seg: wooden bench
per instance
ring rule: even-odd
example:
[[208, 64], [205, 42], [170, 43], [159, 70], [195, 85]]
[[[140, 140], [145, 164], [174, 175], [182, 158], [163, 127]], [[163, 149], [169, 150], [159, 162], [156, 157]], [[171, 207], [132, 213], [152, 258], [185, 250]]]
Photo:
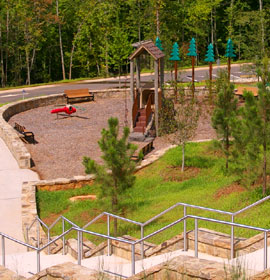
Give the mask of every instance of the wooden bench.
[[143, 155], [143, 157], [147, 154], [153, 150], [153, 143], [154, 139], [150, 140], [152, 141], [144, 142], [132, 142], [132, 144], [134, 144], [138, 146], [138, 148], [132, 156], [131, 159], [136, 161], [137, 160], [139, 159], [139, 155], [141, 151]]
[[83, 89], [65, 90], [64, 89], [64, 94], [67, 99], [67, 103], [70, 103], [70, 101], [75, 99], [88, 100], [94, 101], [94, 94], [90, 92], [88, 88], [83, 88]]
[[14, 128], [20, 133], [23, 135], [26, 140], [30, 140], [34, 143], [35, 143], [34, 134], [33, 132], [26, 130], [27, 129], [23, 126], [22, 126], [15, 122]]

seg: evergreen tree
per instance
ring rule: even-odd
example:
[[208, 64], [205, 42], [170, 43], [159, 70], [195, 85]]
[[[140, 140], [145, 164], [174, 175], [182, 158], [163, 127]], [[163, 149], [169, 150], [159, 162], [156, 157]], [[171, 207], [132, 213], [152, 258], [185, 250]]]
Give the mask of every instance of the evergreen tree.
[[172, 49], [171, 56], [169, 60], [174, 61], [179, 61], [181, 60], [179, 56], [179, 47], [177, 43], [178, 42], [175, 42]]
[[218, 136], [222, 138], [220, 146], [226, 157], [226, 170], [228, 169], [228, 165], [230, 152], [230, 144], [229, 140], [232, 134], [232, 122], [236, 116], [237, 106], [237, 100], [234, 95], [234, 85], [229, 82], [226, 72], [221, 72], [217, 80], [217, 94], [218, 94], [216, 102], [214, 111], [212, 117], [212, 125], [216, 131]]
[[228, 59], [228, 80], [230, 81], [231, 65], [231, 58], [236, 57], [235, 53], [234, 53], [235, 51], [233, 45], [233, 43], [231, 39], [228, 39], [226, 47], [226, 50], [225, 57], [229, 58]]
[[156, 37], [155, 45], [162, 51], [164, 50], [162, 46], [162, 43], [159, 37]]
[[206, 55], [206, 59], [205, 57], [204, 61], [213, 63], [214, 61], [215, 63], [214, 54], [213, 45], [210, 43], [208, 47], [208, 49]]
[[[117, 118], [111, 118], [108, 120], [109, 130], [103, 129], [101, 133], [102, 137], [98, 143], [103, 154], [102, 158], [104, 161], [104, 165], [98, 165], [95, 161], [88, 157], [83, 157], [83, 164], [85, 167], [86, 174], [96, 174], [96, 181], [101, 184], [101, 194], [100, 199], [109, 198], [111, 206], [110, 209], [114, 214], [119, 214], [123, 208], [123, 204], [121, 204], [121, 198], [127, 194], [126, 191], [132, 187], [135, 181], [134, 170], [135, 172], [136, 163], [130, 159], [137, 148], [134, 144], [128, 143], [129, 129], [127, 126], [123, 130], [123, 136], [119, 139], [119, 123]], [[117, 236], [117, 219], [114, 219], [114, 235]]]
[[192, 38], [190, 42], [190, 45], [188, 51], [189, 51], [187, 55], [191, 57], [192, 57], [192, 90], [193, 96], [194, 98], [195, 88], [195, 83], [194, 85], [195, 79], [195, 57], [197, 56], [196, 49], [196, 43], [194, 38]]
[[[215, 61], [214, 56], [213, 45], [210, 43], [208, 47], [208, 49], [206, 55], [206, 59], [203, 61], [209, 62], [209, 78], [211, 82], [212, 80], [212, 63]], [[210, 91], [212, 91], [212, 88], [210, 84]]]
[[245, 91], [243, 95], [245, 101], [244, 106], [240, 108], [238, 113], [238, 117], [232, 121], [232, 135], [234, 139], [232, 152], [233, 160], [231, 165], [234, 172], [240, 177], [241, 183], [247, 186], [254, 183], [255, 181], [261, 173], [261, 162], [262, 160], [260, 135], [262, 130], [262, 122], [259, 113], [258, 102], [253, 93], [251, 92]]

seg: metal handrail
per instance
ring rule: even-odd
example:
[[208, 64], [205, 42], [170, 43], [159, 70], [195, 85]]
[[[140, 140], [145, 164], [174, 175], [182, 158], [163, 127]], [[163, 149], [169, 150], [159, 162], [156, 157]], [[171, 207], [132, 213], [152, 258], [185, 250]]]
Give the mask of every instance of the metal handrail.
[[234, 212], [233, 215], [235, 216], [249, 209], [262, 203], [269, 199], [270, 199], [270, 195], [250, 205], [243, 208], [238, 211]]
[[[111, 240], [116, 240], [122, 242], [127, 243], [132, 245], [132, 253], [135, 249], [135, 245], [141, 242], [141, 257], [144, 258], [144, 240], [149, 238], [183, 221], [184, 225], [184, 250], [187, 251], [187, 240], [186, 221], [188, 218], [192, 218], [196, 220], [201, 220], [220, 223], [232, 226], [231, 227], [231, 260], [234, 256], [234, 227], [241, 227], [249, 229], [262, 231], [266, 233], [265, 239], [267, 237], [267, 233], [269, 230], [257, 227], [249, 226], [235, 223], [234, 220], [235, 216], [270, 199], [270, 195], [254, 203], [235, 212], [226, 211], [179, 202], [158, 214], [147, 221], [142, 223], [116, 215], [106, 212], [100, 214], [81, 228], [80, 227], [63, 216], [58, 217], [54, 223], [48, 226], [37, 216], [27, 229], [27, 233], [31, 229], [35, 222], [37, 222], [45, 227], [48, 231], [48, 243], [43, 246], [44, 247], [39, 248], [39, 227], [37, 227], [37, 233], [38, 237], [37, 240], [38, 246], [36, 247], [12, 238], [13, 237], [6, 237], [29, 248], [36, 250], [39, 258], [39, 251], [48, 247], [48, 253], [50, 253], [50, 245], [58, 240], [58, 239], [63, 238], [63, 254], [65, 254], [65, 235], [75, 229], [78, 233], [78, 244], [82, 239], [82, 234], [85, 233], [101, 237], [106, 238], [108, 243], [108, 256], [111, 252]], [[110, 235], [110, 218], [114, 218], [131, 223], [132, 223], [141, 227], [141, 238], [135, 242], [115, 238]], [[184, 213], [183, 218], [179, 219], [168, 225], [144, 237], [144, 227], [146, 226], [163, 215], [169, 212], [179, 206], [184, 206]], [[232, 216], [231, 217], [231, 222], [228, 222], [199, 216], [187, 215], [187, 209], [188, 207]], [[107, 216], [107, 235], [85, 230], [85, 228], [92, 224], [105, 215]], [[62, 234], [53, 240], [50, 240], [50, 231], [56, 224], [60, 220], [62, 220]], [[73, 227], [66, 231], [65, 231], [65, 222], [67, 222]], [[2, 233], [2, 239], [5, 237]], [[268, 246], [265, 243], [263, 247]], [[132, 271], [135, 270], [132, 266]], [[195, 239], [197, 234], [195, 233]], [[27, 241], [28, 239], [28, 233], [27, 235]], [[195, 226], [196, 227], [196, 221]], [[3, 245], [3, 239], [2, 240]]]
[[[5, 266], [5, 238], [30, 248], [36, 250], [37, 254], [37, 271], [40, 272], [40, 252], [51, 245], [54, 242], [63, 237], [72, 231], [76, 231], [78, 235], [78, 246], [78, 264], [81, 265], [82, 253], [82, 235], [83, 233], [105, 238], [110, 241], [113, 240], [131, 245], [131, 263], [132, 275], [136, 274], [135, 273], [135, 245], [143, 242], [147, 239], [156, 235], [188, 219], [194, 219], [195, 223], [195, 240], [194, 245], [195, 257], [198, 257], [198, 220], [206, 221], [228, 225], [232, 227], [237, 227], [264, 232], [264, 269], [268, 268], [267, 267], [267, 258], [268, 260], [267, 251], [267, 234], [270, 230], [259, 227], [256, 227], [237, 223], [220, 220], [198, 216], [192, 215], [186, 215], [174, 222], [169, 224], [154, 232], [149, 234], [136, 241], [132, 241], [124, 239], [117, 238], [112, 236], [98, 233], [91, 231], [86, 230], [78, 227], [73, 227], [64, 232], [53, 240], [50, 241], [41, 248], [30, 245], [0, 232], [0, 234], [2, 237], [2, 265]], [[233, 250], [232, 246], [230, 250]]]

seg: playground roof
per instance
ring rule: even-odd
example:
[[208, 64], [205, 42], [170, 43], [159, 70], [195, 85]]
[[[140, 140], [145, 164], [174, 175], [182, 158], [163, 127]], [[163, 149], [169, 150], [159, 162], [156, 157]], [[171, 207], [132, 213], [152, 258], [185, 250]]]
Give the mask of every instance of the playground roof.
[[150, 55], [156, 60], [157, 60], [165, 56], [165, 54], [157, 47], [155, 45], [152, 41], [146, 41], [146, 42], [141, 44], [128, 59], [132, 60], [137, 57], [144, 53], [148, 53]]

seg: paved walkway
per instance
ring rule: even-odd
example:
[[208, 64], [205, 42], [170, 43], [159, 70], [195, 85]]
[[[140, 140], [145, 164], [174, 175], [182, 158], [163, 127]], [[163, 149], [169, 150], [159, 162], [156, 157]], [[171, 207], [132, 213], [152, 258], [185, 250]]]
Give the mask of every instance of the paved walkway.
[[[39, 179], [37, 174], [31, 170], [25, 169], [20, 169], [16, 161], [6, 145], [0, 137], [0, 232], [2, 232], [20, 240], [24, 241], [22, 230], [21, 207], [21, 192], [22, 182], [27, 181], [35, 181]], [[27, 250], [20, 245], [13, 243], [15, 242], [6, 241], [5, 246], [6, 250], [6, 254], [23, 252]], [[1, 248], [1, 242], [0, 245]], [[1, 256], [1, 250], [0, 253]]]

